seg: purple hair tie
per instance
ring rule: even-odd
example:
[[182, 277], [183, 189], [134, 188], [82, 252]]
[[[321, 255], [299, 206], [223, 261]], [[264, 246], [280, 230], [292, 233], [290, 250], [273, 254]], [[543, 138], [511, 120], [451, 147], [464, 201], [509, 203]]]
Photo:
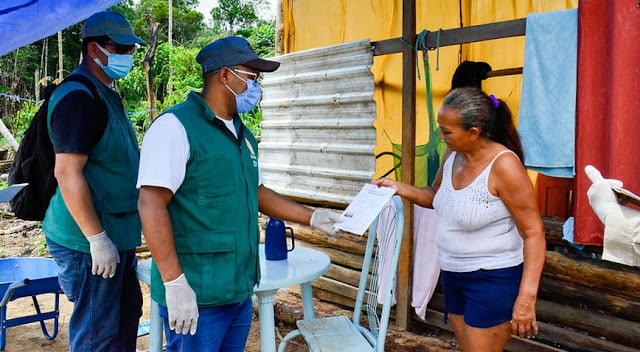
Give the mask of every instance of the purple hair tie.
[[492, 93], [489, 97], [491, 101], [494, 108], [495, 109], [499, 108], [500, 102]]

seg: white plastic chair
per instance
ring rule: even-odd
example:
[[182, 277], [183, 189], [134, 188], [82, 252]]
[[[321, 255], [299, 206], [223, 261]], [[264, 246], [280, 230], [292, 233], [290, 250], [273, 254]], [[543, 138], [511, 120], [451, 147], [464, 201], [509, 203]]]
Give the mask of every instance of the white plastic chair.
[[[312, 352], [347, 351], [353, 352], [366, 351], [383, 352], [394, 291], [404, 223], [403, 206], [400, 197], [394, 196], [385, 206], [370, 228], [354, 310], [353, 319], [343, 316], [337, 316], [297, 321], [298, 329], [291, 332], [284, 337], [279, 346], [278, 352], [284, 352], [289, 341], [298, 336], [302, 335]], [[366, 312], [368, 328], [360, 324], [362, 311]]]

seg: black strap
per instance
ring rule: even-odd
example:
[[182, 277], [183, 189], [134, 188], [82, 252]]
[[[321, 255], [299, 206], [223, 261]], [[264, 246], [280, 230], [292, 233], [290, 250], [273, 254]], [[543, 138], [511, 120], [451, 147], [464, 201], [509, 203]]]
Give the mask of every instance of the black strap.
[[67, 82], [77, 82], [82, 84], [88, 88], [94, 100], [99, 101], [103, 100], [94, 83], [87, 77], [81, 74], [72, 74], [64, 79], [61, 85]]

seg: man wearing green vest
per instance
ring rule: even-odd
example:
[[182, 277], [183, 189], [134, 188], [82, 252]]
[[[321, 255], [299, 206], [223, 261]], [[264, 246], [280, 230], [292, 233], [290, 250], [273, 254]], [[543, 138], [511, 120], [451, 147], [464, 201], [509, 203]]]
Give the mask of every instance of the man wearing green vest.
[[[89, 17], [81, 30], [83, 60], [73, 74], [83, 76], [86, 83], [74, 82], [63, 83], [53, 92], [48, 105], [48, 126], [55, 153], [55, 176], [59, 185], [50, 202], [43, 223], [48, 249], [59, 268], [59, 282], [68, 299], [75, 303], [69, 323], [69, 345], [71, 351], [135, 351], [138, 322], [141, 312], [142, 297], [135, 270], [137, 263], [135, 251], [141, 240], [141, 226], [136, 206], [138, 195], [136, 185], [139, 151], [136, 135], [124, 110], [119, 93], [111, 88], [114, 80], [125, 76], [133, 67], [133, 55], [136, 45], [144, 42], [134, 34], [131, 26], [125, 17], [115, 12], [103, 11]], [[86, 84], [92, 84], [99, 96], [94, 96]]]
[[273, 72], [279, 67], [280, 63], [260, 59], [244, 38], [226, 37], [212, 43], [201, 50], [196, 59], [202, 67], [204, 86], [202, 93], [191, 92], [186, 101], [169, 109], [154, 122], [144, 138], [138, 181], [140, 189], [139, 209], [145, 237], [154, 260], [151, 277], [151, 298], [159, 303], [168, 338], [167, 351], [213, 351], [242, 352], [250, 329], [252, 312], [251, 301], [254, 286], [259, 280], [258, 243], [259, 239], [258, 212], [271, 216], [312, 226], [333, 234], [333, 225], [341, 218], [335, 213], [323, 209], [314, 211], [282, 196], [262, 185], [258, 165], [256, 139], [240, 120], [238, 113], [246, 113], [256, 105], [262, 95], [258, 82], [261, 72]]

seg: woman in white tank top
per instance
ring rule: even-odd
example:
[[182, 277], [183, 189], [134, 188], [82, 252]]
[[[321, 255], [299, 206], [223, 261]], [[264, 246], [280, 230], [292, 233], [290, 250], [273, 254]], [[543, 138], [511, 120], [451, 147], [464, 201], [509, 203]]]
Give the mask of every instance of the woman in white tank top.
[[[438, 214], [438, 245], [443, 277], [456, 291], [449, 291], [445, 286], [445, 305], [460, 347], [464, 351], [503, 351], [511, 334], [529, 338], [538, 332], [535, 310], [538, 287], [544, 263], [546, 247], [542, 222], [537, 206], [534, 188], [523, 165], [522, 148], [508, 108], [504, 102], [486, 94], [477, 88], [459, 88], [451, 91], [445, 98], [437, 117], [441, 130], [439, 137], [448, 145], [444, 161], [431, 187], [420, 188], [388, 179], [374, 180], [374, 184], [394, 188], [396, 193], [421, 206], [435, 209]], [[474, 303], [473, 291], [484, 293], [502, 290], [505, 285], [491, 281], [502, 270], [511, 270], [519, 268], [511, 301], [503, 301], [508, 316], [482, 322], [484, 311], [471, 309]], [[457, 286], [460, 279], [467, 280]]]

